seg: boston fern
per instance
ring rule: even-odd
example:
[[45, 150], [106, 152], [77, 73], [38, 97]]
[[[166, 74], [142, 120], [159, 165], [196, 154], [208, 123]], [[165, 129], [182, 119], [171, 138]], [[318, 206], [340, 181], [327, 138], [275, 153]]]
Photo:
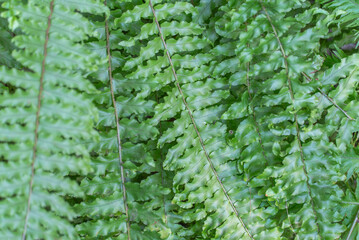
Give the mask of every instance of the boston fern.
[[357, 239], [359, 235], [359, 188], [357, 181], [359, 170], [358, 89], [359, 73], [358, 34], [359, 0], [110, 0], [0, 0], [0, 240], [27, 239], [207, 240], [268, 239]]

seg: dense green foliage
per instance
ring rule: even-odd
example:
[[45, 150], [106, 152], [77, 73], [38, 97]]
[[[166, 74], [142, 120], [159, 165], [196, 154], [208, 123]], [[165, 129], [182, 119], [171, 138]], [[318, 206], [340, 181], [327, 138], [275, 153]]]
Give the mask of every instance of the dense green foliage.
[[359, 187], [357, 180], [359, 169], [358, 131], [359, 99], [358, 93], [359, 71], [358, 39], [359, 35], [359, 0], [295, 0], [289, 1], [269, 0], [0, 0], [0, 239], [71, 239], [166, 240], [305, 239], [358, 239]]

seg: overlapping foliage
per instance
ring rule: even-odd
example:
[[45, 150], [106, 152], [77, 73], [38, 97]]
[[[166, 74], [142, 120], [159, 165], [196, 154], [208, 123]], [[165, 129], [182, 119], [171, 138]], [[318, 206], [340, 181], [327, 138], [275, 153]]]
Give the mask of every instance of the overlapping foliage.
[[358, 101], [357, 90], [359, 63], [357, 48], [359, 2], [352, 0], [285, 1], [273, 0], [197, 0], [193, 1], [157, 0], [25, 0], [0, 0], [2, 4], [0, 23], [0, 95], [0, 239], [129, 239], [135, 240], [224, 239], [355, 239], [359, 234], [357, 228], [359, 196], [357, 178], [359, 169], [358, 144]]

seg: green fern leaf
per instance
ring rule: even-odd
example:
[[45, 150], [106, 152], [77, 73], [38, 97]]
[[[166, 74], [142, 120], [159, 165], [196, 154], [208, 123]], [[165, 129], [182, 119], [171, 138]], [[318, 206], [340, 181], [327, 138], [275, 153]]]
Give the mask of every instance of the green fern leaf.
[[[25, 71], [1, 67], [0, 80], [16, 90], [3, 93], [0, 105], [3, 116], [0, 122], [1, 134], [1, 165], [0, 184], [2, 189], [1, 200], [0, 236], [4, 239], [53, 239], [58, 238], [77, 239], [77, 233], [70, 222], [76, 215], [71, 206], [64, 198], [81, 196], [82, 192], [76, 182], [69, 178], [70, 174], [86, 173], [90, 171], [88, 150], [81, 143], [97, 136], [93, 130], [93, 117], [97, 111], [88, 99], [84, 98], [82, 92], [90, 93], [96, 89], [82, 77], [82, 73], [96, 68], [97, 60], [77, 42], [85, 40], [92, 30], [88, 21], [76, 11], [88, 11], [102, 12], [100, 3], [93, 1], [93, 8], [80, 8], [80, 1], [61, 1], [29, 1], [25, 3], [14, 0], [2, 4], [7, 10], [1, 15], [8, 18], [11, 28], [15, 31], [21, 30], [21, 34], [17, 35], [13, 41], [17, 49], [13, 51], [14, 58], [24, 67]], [[67, 30], [66, 34], [60, 33]]]
[[[156, 84], [145, 81], [143, 76], [133, 79], [128, 72], [123, 60], [128, 54], [122, 49], [129, 45], [123, 37], [121, 46], [115, 41], [111, 41], [112, 37], [121, 36], [126, 24], [132, 24], [127, 20], [117, 25], [118, 20], [137, 18], [135, 14], [142, 10], [136, 5], [134, 9], [119, 16], [116, 15], [116, 9], [110, 9], [110, 18], [96, 23], [98, 34], [97, 39], [90, 42], [89, 47], [94, 50], [99, 58], [103, 57], [107, 58], [106, 64], [102, 65], [98, 72], [88, 76], [102, 93], [94, 95], [93, 99], [100, 111], [99, 120], [96, 127], [100, 135], [100, 141], [88, 145], [94, 152], [92, 164], [96, 174], [90, 173], [82, 180], [81, 185], [86, 194], [84, 201], [77, 205], [76, 209], [82, 217], [77, 226], [77, 230], [83, 238], [90, 239], [98, 238], [109, 239], [159, 239], [161, 235], [166, 235], [166, 230], [162, 218], [164, 205], [161, 200], [169, 191], [163, 186], [160, 175], [160, 165], [153, 160], [154, 149], [150, 140], [157, 136], [159, 130], [147, 118], [153, 115], [154, 99], [148, 95], [157, 88]], [[140, 75], [150, 69], [143, 69], [131, 75]], [[108, 1], [108, 6], [114, 6], [116, 1]]]

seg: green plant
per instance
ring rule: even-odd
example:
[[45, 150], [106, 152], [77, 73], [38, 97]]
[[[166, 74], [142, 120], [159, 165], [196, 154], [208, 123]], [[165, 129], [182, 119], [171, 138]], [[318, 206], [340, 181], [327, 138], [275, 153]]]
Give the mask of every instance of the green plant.
[[[98, 61], [90, 51], [83, 48], [80, 43], [93, 33], [90, 23], [75, 10], [102, 14], [107, 9], [94, 1], [86, 7], [81, 7], [86, 1], [29, 1], [25, 4], [16, 0], [11, 0], [2, 5], [9, 10], [3, 12], [2, 16], [8, 18], [11, 29], [20, 33], [12, 39], [17, 49], [11, 53], [22, 69], [1, 67], [1, 81], [8, 86], [8, 91], [4, 90], [0, 99], [1, 113], [0, 127], [1, 137], [1, 185], [1, 226], [0, 235], [2, 239], [45, 239], [63, 237], [74, 240], [77, 235], [73, 225], [69, 222], [77, 215], [66, 199], [70, 197], [81, 197], [83, 193], [71, 175], [90, 172], [89, 150], [81, 143], [85, 140], [93, 140], [97, 133], [93, 129], [93, 119], [98, 112], [85, 94], [97, 91], [83, 76], [95, 70]], [[6, 64], [10, 67], [15, 64]]]
[[257, 0], [198, 0], [190, 1], [160, 0], [41, 0], [1, 0], [0, 37], [0, 239], [110, 239], [145, 240], [214, 239], [355, 239], [359, 234], [357, 229], [358, 209], [358, 103], [357, 90], [359, 62], [355, 46], [357, 38], [357, 1]]

